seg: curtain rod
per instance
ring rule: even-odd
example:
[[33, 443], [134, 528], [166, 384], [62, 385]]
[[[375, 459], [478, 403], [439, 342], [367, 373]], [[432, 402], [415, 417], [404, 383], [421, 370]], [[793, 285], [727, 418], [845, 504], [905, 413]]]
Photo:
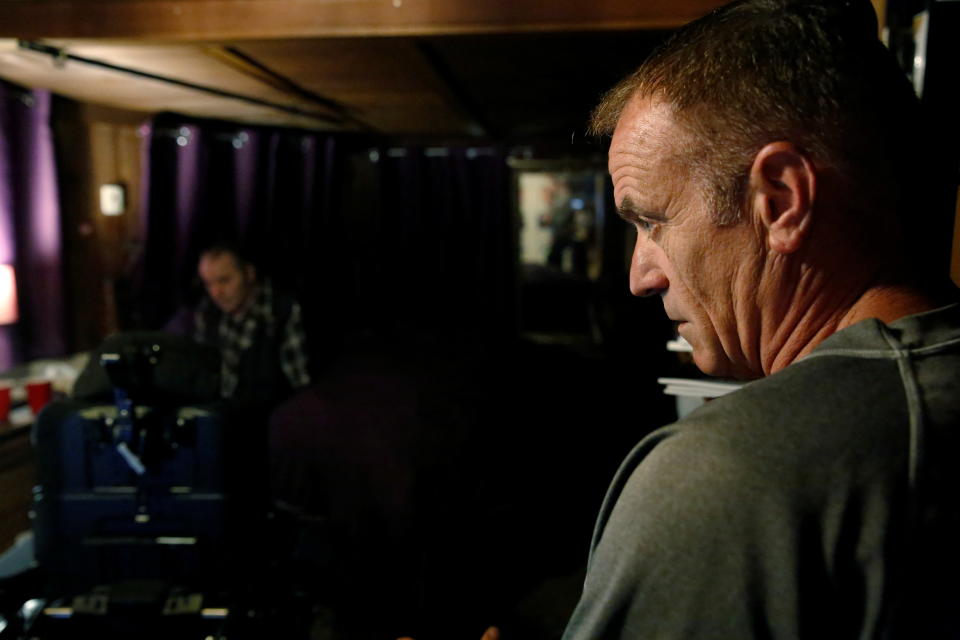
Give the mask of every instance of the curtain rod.
[[338, 125], [344, 124], [343, 118], [307, 111], [297, 107], [285, 105], [204, 85], [121, 66], [98, 60], [70, 54], [65, 49], [33, 41], [17, 40], [19, 48], [49, 55], [53, 58], [55, 62], [69, 60], [103, 68], [139, 77], [162, 82], [222, 97], [266, 107], [295, 115], [306, 117]]

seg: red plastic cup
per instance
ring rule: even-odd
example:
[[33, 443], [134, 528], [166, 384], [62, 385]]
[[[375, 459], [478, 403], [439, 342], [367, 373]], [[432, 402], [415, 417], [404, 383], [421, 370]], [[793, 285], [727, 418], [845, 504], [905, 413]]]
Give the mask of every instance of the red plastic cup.
[[27, 395], [27, 400], [33, 414], [37, 415], [40, 411], [50, 400], [52, 396], [52, 383], [48, 380], [38, 380], [34, 381], [29, 381], [25, 384]]
[[0, 422], [7, 422], [9, 419], [9, 413], [11, 406], [11, 390], [10, 386], [4, 385], [0, 385]]

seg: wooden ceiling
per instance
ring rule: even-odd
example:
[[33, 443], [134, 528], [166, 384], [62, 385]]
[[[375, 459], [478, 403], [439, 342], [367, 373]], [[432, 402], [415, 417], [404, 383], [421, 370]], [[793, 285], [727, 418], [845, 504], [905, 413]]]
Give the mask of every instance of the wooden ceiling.
[[545, 31], [671, 28], [688, 21], [722, 3], [711, 0], [493, 0], [0, 0], [0, 35], [30, 39], [49, 37], [66, 38], [138, 38], [182, 41], [324, 37], [336, 36], [435, 35]]
[[167, 111], [246, 122], [389, 134], [477, 138], [528, 138], [578, 135], [598, 95], [637, 64], [668, 31], [722, 3], [714, 0], [349, 0], [0, 0], [0, 77], [25, 86], [43, 88], [82, 101], [149, 113]]

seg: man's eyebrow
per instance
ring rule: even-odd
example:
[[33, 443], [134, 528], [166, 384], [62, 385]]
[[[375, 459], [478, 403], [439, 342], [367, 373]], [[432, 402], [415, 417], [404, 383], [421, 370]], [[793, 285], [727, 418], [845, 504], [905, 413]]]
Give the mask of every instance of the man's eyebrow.
[[634, 202], [629, 196], [625, 196], [621, 202], [617, 206], [617, 214], [624, 220], [628, 222], [636, 222], [642, 219], [658, 221], [665, 221], [665, 217], [662, 214], [648, 210]]
[[628, 196], [625, 196], [622, 200], [616, 207], [618, 215], [624, 220], [628, 222], [635, 222], [638, 218], [638, 208]]

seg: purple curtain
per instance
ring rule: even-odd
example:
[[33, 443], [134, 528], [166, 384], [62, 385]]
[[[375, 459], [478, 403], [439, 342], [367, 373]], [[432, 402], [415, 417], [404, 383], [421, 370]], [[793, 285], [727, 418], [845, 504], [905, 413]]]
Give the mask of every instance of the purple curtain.
[[283, 129], [258, 128], [219, 122], [189, 120], [177, 115], [163, 114], [150, 126], [144, 214], [145, 244], [137, 277], [140, 296], [135, 306], [140, 315], [127, 320], [129, 325], [159, 327], [182, 305], [194, 302], [200, 292], [195, 273], [199, 252], [214, 242], [231, 242], [241, 247], [260, 267], [287, 288], [299, 291], [305, 280], [305, 265], [311, 242], [311, 221], [322, 213], [318, 209], [328, 204], [334, 145], [332, 138], [317, 133]]
[[516, 275], [516, 243], [509, 197], [510, 173], [503, 150], [498, 147], [447, 146], [386, 148], [373, 151], [368, 158], [378, 176], [379, 194], [374, 211], [378, 259], [371, 265], [373, 281], [384, 283], [371, 289], [377, 294], [369, 313], [386, 318], [395, 326], [435, 332], [495, 335], [508, 335], [515, 329]]
[[328, 362], [352, 335], [384, 335], [390, 338], [433, 336], [495, 339], [516, 332], [516, 244], [510, 200], [510, 171], [500, 147], [442, 146], [371, 147], [367, 138], [192, 120], [166, 113], [152, 123], [149, 142], [144, 252], [140, 264], [137, 310], [143, 315], [128, 324], [141, 327], [160, 327], [184, 304], [191, 304], [202, 293], [195, 272], [199, 251], [213, 242], [226, 240], [240, 245], [280, 286], [295, 291], [300, 299], [314, 362]]
[[0, 328], [0, 370], [22, 360], [63, 355], [66, 349], [62, 280], [61, 235], [53, 139], [49, 121], [51, 100], [48, 92], [27, 90], [0, 81], [0, 262], [14, 265], [18, 285], [19, 320], [16, 325]]

